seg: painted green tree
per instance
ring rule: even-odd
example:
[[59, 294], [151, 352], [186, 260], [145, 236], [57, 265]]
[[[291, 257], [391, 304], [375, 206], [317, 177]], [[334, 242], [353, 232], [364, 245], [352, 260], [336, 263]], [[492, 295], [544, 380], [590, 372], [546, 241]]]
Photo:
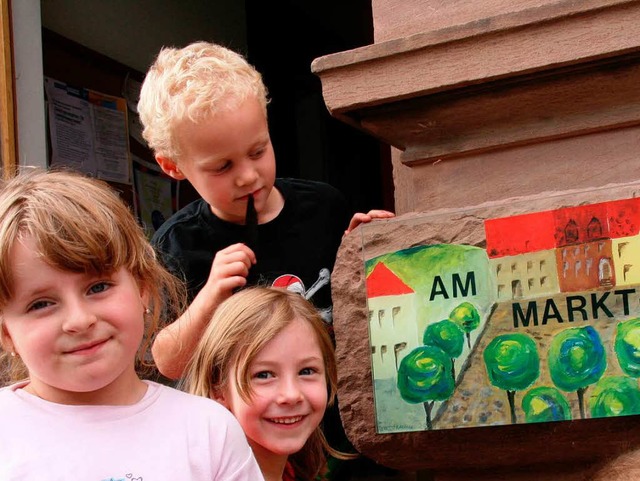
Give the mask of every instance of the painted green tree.
[[636, 380], [626, 376], [607, 376], [599, 380], [595, 385], [589, 398], [589, 408], [592, 417], [605, 417], [631, 415], [640, 414], [640, 391]]
[[464, 333], [456, 324], [447, 319], [431, 324], [426, 328], [423, 337], [423, 344], [436, 346], [443, 350], [449, 357], [451, 361], [451, 366], [452, 376], [455, 383], [455, 360], [462, 353], [464, 342]]
[[404, 401], [414, 404], [423, 403], [426, 415], [426, 421], [427, 429], [432, 430], [431, 410], [435, 401], [442, 401], [448, 399], [453, 392], [455, 387], [451, 371], [451, 365], [449, 357], [443, 350], [436, 346], [419, 346], [403, 358], [398, 369], [397, 387]]
[[469, 302], [463, 302], [452, 310], [448, 319], [456, 324], [465, 332], [467, 340], [468, 347], [471, 348], [470, 333], [478, 327], [480, 323], [480, 316], [475, 306]]
[[614, 343], [614, 349], [616, 353], [619, 364], [624, 373], [632, 377], [636, 378], [640, 377], [640, 318], [635, 318], [627, 321], [621, 322], [617, 325], [616, 335]]
[[540, 375], [540, 359], [535, 341], [528, 335], [520, 333], [510, 333], [498, 336], [492, 340], [485, 349], [483, 354], [486, 370], [491, 384], [506, 391], [509, 403], [512, 423], [517, 423], [515, 408], [515, 393], [531, 386]]
[[555, 385], [560, 389], [567, 392], [575, 391], [577, 394], [581, 418], [585, 419], [584, 400], [584, 393], [589, 385], [593, 384], [601, 378], [606, 368], [606, 355], [604, 347], [596, 330], [590, 326], [569, 328], [555, 335], [550, 344], [548, 356], [548, 361], [551, 378]]
[[571, 420], [571, 409], [569, 403], [561, 392], [556, 387], [542, 386], [531, 388], [524, 396], [522, 402], [522, 408], [525, 414], [525, 419], [527, 423]]

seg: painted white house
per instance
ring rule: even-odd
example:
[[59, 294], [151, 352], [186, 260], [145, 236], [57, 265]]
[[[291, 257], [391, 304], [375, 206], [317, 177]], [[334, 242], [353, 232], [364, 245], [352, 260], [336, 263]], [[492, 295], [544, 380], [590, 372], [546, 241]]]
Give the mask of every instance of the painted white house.
[[421, 344], [416, 322], [415, 291], [408, 286], [381, 261], [374, 268], [366, 280], [369, 315], [369, 330], [372, 361], [373, 377], [378, 380], [395, 378], [399, 364], [403, 357], [416, 347]]

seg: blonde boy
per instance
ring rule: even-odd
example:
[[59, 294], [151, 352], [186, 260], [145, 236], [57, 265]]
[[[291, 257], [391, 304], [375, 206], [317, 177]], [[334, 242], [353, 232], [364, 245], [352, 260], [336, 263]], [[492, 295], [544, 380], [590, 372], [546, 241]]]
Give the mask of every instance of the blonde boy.
[[[185, 207], [165, 222], [155, 234], [153, 243], [169, 268], [187, 281], [192, 302], [184, 314], [161, 331], [152, 348], [159, 371], [173, 379], [180, 377], [197, 343], [217, 306], [237, 289], [249, 284], [273, 285], [294, 289], [314, 303], [327, 322], [331, 322], [330, 272], [343, 234], [372, 218], [393, 217], [391, 212], [377, 211], [350, 216], [344, 197], [330, 185], [305, 180], [276, 178], [276, 165], [267, 122], [267, 93], [260, 74], [240, 55], [219, 45], [199, 41], [182, 49], [164, 48], [148, 72], [142, 87], [138, 108], [144, 128], [143, 134], [163, 171], [176, 180], [188, 179], [202, 198]], [[250, 195], [254, 201], [258, 224], [254, 229], [244, 225]]]

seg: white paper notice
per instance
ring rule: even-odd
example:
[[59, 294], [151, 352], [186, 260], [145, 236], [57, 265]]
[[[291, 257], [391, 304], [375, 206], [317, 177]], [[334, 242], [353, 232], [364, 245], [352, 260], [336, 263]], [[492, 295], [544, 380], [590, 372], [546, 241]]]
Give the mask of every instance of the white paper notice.
[[101, 179], [124, 183], [130, 183], [130, 171], [127, 132], [126, 126], [127, 122], [125, 113], [111, 108], [93, 105], [92, 114], [95, 137], [94, 147], [97, 169], [97, 176]]
[[176, 211], [176, 182], [161, 172], [157, 165], [150, 164], [132, 155], [133, 159], [133, 164], [138, 215], [149, 238], [153, 235], [160, 225]]
[[93, 154], [92, 123], [89, 103], [80, 97], [80, 92], [72, 92], [67, 89], [66, 85], [49, 78], [45, 78], [45, 87], [49, 101], [49, 123], [51, 139], [52, 159], [52, 164], [62, 164], [84, 172], [96, 172], [95, 158]]
[[50, 78], [45, 78], [45, 89], [48, 98], [49, 118], [49, 128], [51, 137], [52, 165], [64, 165], [107, 181], [131, 184], [131, 167], [128, 140], [128, 130], [125, 100], [86, 89], [76, 88]]

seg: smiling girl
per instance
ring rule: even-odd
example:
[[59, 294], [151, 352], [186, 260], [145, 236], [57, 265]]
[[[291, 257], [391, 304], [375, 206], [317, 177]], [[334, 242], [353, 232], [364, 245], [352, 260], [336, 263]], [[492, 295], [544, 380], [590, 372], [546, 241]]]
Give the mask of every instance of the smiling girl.
[[185, 389], [194, 394], [212, 397], [228, 408], [236, 417], [242, 426], [267, 481], [310, 480], [323, 471], [326, 463], [325, 453], [341, 458], [349, 458], [328, 446], [320, 426], [326, 407], [334, 400], [337, 375], [333, 346], [323, 322], [315, 308], [300, 295], [283, 289], [256, 287], [242, 290], [221, 304], [216, 311], [201, 340], [188, 367], [184, 382]]
[[217, 403], [139, 378], [136, 358], [141, 363], [160, 317], [180, 308], [182, 285], [160, 265], [140, 226], [117, 194], [104, 183], [73, 173], [36, 171], [13, 178], [0, 186], [0, 363], [7, 368], [14, 383], [0, 390], [0, 480], [119, 480], [130, 479], [210, 481], [252, 481], [263, 478], [237, 420]]

